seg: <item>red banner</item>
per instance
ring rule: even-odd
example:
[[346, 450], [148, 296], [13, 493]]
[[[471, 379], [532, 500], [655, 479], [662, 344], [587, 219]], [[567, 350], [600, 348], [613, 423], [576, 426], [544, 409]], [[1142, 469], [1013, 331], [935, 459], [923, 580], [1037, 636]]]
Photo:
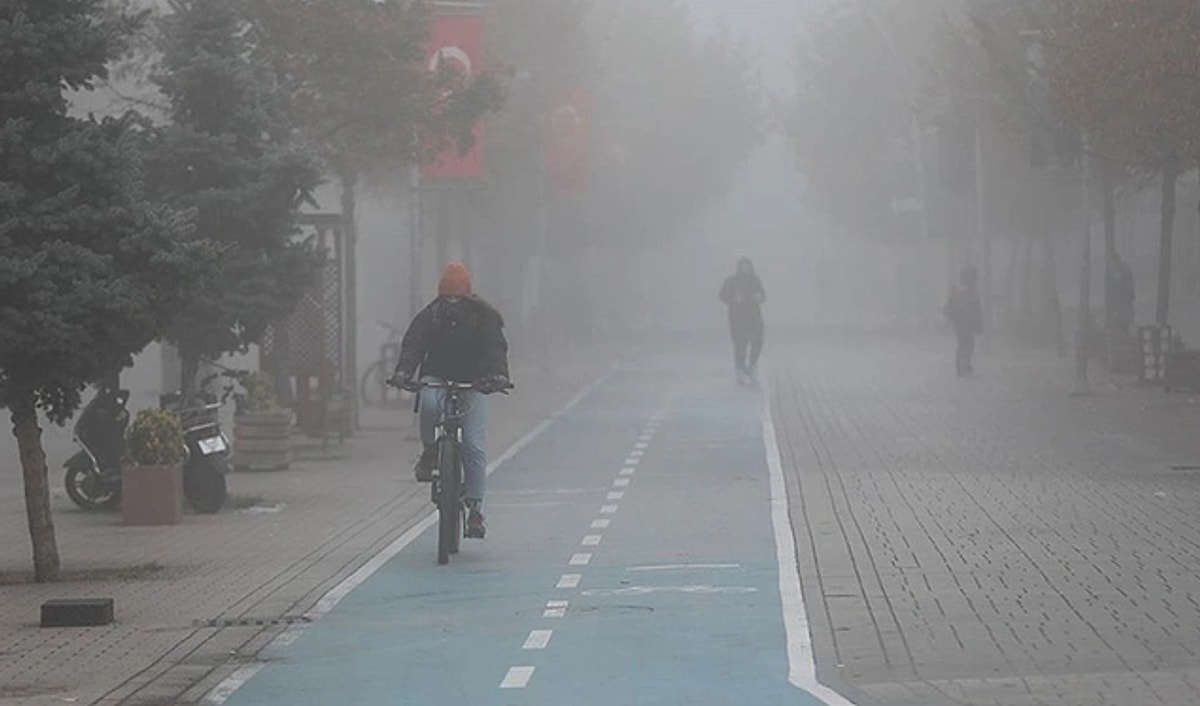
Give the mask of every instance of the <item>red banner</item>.
[[591, 129], [591, 96], [581, 88], [572, 91], [551, 111], [546, 160], [546, 170], [552, 181], [560, 190], [570, 193], [579, 193], [586, 190], [589, 184]]
[[[437, 15], [433, 18], [431, 36], [427, 51], [427, 67], [432, 73], [449, 66], [466, 77], [475, 76], [482, 69], [484, 24], [482, 15], [461, 15]], [[482, 126], [475, 126], [475, 144], [467, 153], [460, 155], [456, 147], [447, 149], [430, 162], [422, 165], [421, 177], [428, 180], [475, 179], [481, 178], [484, 173], [483, 138]]]

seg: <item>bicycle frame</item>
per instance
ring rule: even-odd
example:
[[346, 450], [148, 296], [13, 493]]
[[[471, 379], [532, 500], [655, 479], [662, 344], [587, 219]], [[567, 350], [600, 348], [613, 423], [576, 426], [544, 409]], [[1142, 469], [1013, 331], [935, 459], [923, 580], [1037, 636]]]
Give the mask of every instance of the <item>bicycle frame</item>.
[[[461, 538], [465, 535], [467, 514], [465, 490], [465, 471], [462, 461], [462, 424], [467, 411], [465, 392], [475, 388], [469, 383], [442, 382], [422, 382], [422, 387], [445, 390], [435, 427], [439, 454], [436, 472], [431, 485], [431, 499], [439, 508], [439, 544], [438, 563], [445, 563], [450, 555], [457, 553]], [[452, 459], [448, 464], [446, 455]]]

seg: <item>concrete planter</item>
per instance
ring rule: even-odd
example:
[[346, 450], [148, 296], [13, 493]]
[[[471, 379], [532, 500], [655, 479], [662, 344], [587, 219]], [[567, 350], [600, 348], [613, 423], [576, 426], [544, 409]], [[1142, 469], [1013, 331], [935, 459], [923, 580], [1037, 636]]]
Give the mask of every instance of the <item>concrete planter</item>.
[[155, 526], [180, 524], [183, 516], [183, 484], [181, 466], [131, 466], [122, 470], [121, 508], [124, 524], [128, 526]]
[[251, 471], [276, 470], [289, 468], [292, 458], [292, 416], [290, 411], [254, 413], [241, 414], [235, 417], [234, 467], [238, 470]]

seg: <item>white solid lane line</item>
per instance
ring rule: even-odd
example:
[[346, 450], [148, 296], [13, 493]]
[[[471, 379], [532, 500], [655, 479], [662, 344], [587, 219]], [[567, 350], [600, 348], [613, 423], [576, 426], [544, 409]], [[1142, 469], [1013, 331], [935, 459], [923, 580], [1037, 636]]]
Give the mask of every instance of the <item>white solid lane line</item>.
[[574, 566], [585, 566], [589, 564], [593, 555], [590, 553], [577, 553], [572, 555], [569, 561], [569, 565]]
[[735, 563], [718, 563], [706, 564], [701, 563], [697, 564], [677, 564], [655, 565], [627, 567], [626, 571], [639, 572], [664, 571], [699, 570], [709, 570], [740, 569], [742, 565]]
[[818, 680], [810, 626], [799, 575], [798, 561], [780, 449], [772, 415], [769, 388], [765, 387], [762, 394], [761, 425], [770, 482], [771, 517], [776, 547], [776, 558], [779, 571], [779, 581], [789, 666], [789, 682], [823, 701], [828, 706], [854, 706], [852, 702]]
[[553, 630], [532, 630], [522, 647], [523, 650], [541, 650], [546, 648], [552, 636]]
[[572, 589], [578, 587], [582, 578], [582, 574], [563, 574], [560, 578], [556, 587], [562, 589]]
[[499, 687], [503, 689], [526, 688], [535, 670], [534, 666], [519, 666], [510, 668]]

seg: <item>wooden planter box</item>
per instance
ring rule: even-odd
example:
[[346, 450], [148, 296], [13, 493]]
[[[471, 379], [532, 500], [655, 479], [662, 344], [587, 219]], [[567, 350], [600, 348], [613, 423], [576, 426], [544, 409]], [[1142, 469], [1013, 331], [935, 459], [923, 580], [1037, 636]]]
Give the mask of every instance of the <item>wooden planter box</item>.
[[1200, 350], [1187, 349], [1170, 351], [1166, 355], [1166, 371], [1164, 386], [1167, 391], [1200, 391]]
[[160, 467], [156, 466], [132, 466], [122, 470], [121, 508], [124, 524], [130, 526], [155, 526], [180, 524], [183, 516], [183, 490], [182, 471], [179, 466]]
[[238, 415], [235, 419], [234, 466], [236, 470], [257, 471], [287, 469], [292, 461], [292, 416], [290, 411], [266, 413], [253, 413]]

